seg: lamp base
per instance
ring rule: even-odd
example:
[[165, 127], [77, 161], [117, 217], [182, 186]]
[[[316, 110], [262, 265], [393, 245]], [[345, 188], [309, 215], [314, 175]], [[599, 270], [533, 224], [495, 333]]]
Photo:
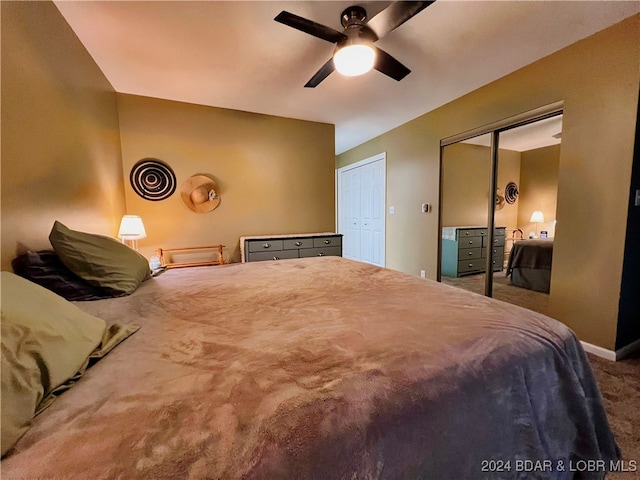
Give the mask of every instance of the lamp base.
[[128, 246], [132, 249], [136, 251], [138, 251], [138, 240], [136, 239], [130, 239], [122, 238], [122, 243]]

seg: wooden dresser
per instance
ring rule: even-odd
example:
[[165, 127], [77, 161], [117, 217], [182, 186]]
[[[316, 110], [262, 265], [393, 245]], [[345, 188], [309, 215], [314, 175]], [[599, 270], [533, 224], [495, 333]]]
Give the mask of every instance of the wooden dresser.
[[342, 256], [342, 235], [333, 233], [315, 233], [311, 234], [294, 234], [280, 235], [248, 236], [240, 238], [241, 254], [242, 262], [248, 262], [319, 256]]
[[[486, 227], [442, 227], [442, 255], [441, 272], [443, 276], [456, 277], [484, 272], [486, 267], [486, 248], [488, 239]], [[505, 227], [496, 227], [495, 232], [493, 254], [493, 271], [503, 271], [505, 239]]]

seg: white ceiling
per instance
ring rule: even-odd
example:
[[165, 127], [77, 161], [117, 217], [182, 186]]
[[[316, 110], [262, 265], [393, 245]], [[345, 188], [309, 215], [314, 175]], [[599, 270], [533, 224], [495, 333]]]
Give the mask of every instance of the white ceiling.
[[[632, 1], [467, 1], [439, 0], [376, 43], [413, 71], [398, 83], [375, 70], [360, 77], [344, 77], [334, 72], [315, 89], [302, 87], [333, 53], [332, 44], [276, 22], [272, 20], [282, 9], [341, 31], [340, 12], [355, 1], [107, 1], [56, 1], [57, 6], [117, 92], [132, 94], [334, 124], [336, 129], [336, 153], [341, 153], [528, 64], [639, 12], [640, 2]], [[372, 16], [391, 2], [358, 2]]]
[[[522, 152], [553, 145], [561, 144], [562, 123], [563, 115], [556, 115], [556, 116], [538, 121], [500, 132], [498, 142], [499, 148], [513, 151]], [[489, 147], [491, 143], [491, 133], [481, 135], [471, 138], [461, 143], [465, 143]]]

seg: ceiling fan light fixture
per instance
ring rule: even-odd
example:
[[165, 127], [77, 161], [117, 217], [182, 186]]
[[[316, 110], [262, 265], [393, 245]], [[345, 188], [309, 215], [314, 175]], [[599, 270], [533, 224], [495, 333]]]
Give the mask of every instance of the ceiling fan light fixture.
[[368, 45], [364, 44], [351, 44], [338, 49], [335, 53], [333, 59], [336, 70], [343, 75], [348, 76], [358, 76], [368, 72], [373, 68], [375, 60], [375, 50]]

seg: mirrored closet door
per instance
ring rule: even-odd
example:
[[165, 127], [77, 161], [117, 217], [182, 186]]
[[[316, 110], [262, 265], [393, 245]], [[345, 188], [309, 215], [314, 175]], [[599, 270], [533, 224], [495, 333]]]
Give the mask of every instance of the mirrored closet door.
[[546, 313], [552, 273], [551, 264], [556, 222], [556, 205], [562, 122], [562, 107], [555, 107], [504, 123], [480, 134], [463, 134], [441, 142], [440, 241], [440, 281], [451, 285]]
[[445, 146], [442, 151], [441, 191], [442, 221], [441, 236], [441, 275], [453, 284], [462, 288], [482, 294], [485, 290], [485, 274], [487, 269], [486, 250], [488, 227], [490, 192], [487, 181], [490, 177], [492, 161], [490, 151], [491, 135], [489, 133]]

